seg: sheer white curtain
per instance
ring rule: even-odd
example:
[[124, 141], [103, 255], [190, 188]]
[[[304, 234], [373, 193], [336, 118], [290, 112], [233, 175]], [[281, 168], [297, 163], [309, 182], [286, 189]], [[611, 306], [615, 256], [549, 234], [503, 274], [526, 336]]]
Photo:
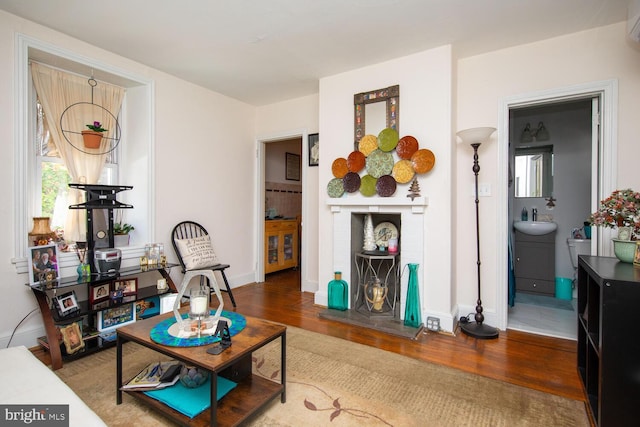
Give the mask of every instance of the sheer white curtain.
[[[120, 87], [101, 82], [92, 88], [89, 83], [89, 79], [32, 62], [31, 71], [35, 88], [44, 111], [45, 119], [54, 143], [74, 183], [94, 184], [98, 182], [107, 157], [108, 151], [116, 134], [115, 119], [119, 114], [125, 90]], [[69, 241], [86, 241], [86, 210], [68, 210], [65, 228], [65, 238]], [[93, 123], [98, 120], [106, 130], [99, 149], [84, 149], [80, 132], [87, 129], [86, 125]], [[68, 189], [68, 205], [84, 202], [84, 191]]]

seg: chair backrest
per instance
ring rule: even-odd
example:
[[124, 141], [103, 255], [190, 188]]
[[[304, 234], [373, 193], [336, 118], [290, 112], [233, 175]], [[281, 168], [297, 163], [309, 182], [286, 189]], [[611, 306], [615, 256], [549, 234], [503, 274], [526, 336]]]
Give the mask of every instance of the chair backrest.
[[201, 225], [195, 222], [191, 221], [183, 221], [175, 226], [172, 232], [172, 244], [175, 253], [182, 268], [183, 272], [186, 270], [185, 265], [176, 243], [176, 240], [189, 239], [203, 236], [208, 235], [207, 230]]

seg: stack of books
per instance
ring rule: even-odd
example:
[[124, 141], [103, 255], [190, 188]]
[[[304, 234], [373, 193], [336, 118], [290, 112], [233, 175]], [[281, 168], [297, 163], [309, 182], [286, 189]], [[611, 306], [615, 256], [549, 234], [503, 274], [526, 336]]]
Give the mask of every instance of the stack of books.
[[174, 360], [162, 362], [155, 362], [148, 365], [126, 384], [122, 386], [122, 390], [135, 391], [146, 391], [164, 388], [173, 385], [178, 381], [182, 367], [182, 363]]

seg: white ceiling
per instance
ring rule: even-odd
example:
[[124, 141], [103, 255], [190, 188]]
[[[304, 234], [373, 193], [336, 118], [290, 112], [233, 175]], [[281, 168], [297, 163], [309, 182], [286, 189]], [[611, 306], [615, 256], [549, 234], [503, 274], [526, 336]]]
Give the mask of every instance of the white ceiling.
[[250, 104], [257, 106], [317, 93], [320, 78], [452, 43], [459, 58], [623, 21], [627, 16], [627, 0], [226, 0], [0, 0], [0, 9], [46, 26], [122, 56]]

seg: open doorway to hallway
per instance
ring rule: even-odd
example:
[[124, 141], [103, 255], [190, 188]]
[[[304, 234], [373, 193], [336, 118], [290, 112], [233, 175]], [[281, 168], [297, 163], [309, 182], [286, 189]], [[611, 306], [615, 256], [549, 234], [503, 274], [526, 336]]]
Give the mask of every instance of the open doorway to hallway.
[[[289, 269], [298, 270], [301, 262], [300, 254], [302, 227], [302, 195], [303, 191], [302, 174], [303, 163], [302, 158], [302, 137], [293, 137], [287, 139], [272, 141], [265, 144], [264, 156], [265, 160], [264, 177], [264, 242], [263, 270], [267, 281], [267, 275]], [[300, 275], [298, 275], [297, 288], [300, 289]]]

